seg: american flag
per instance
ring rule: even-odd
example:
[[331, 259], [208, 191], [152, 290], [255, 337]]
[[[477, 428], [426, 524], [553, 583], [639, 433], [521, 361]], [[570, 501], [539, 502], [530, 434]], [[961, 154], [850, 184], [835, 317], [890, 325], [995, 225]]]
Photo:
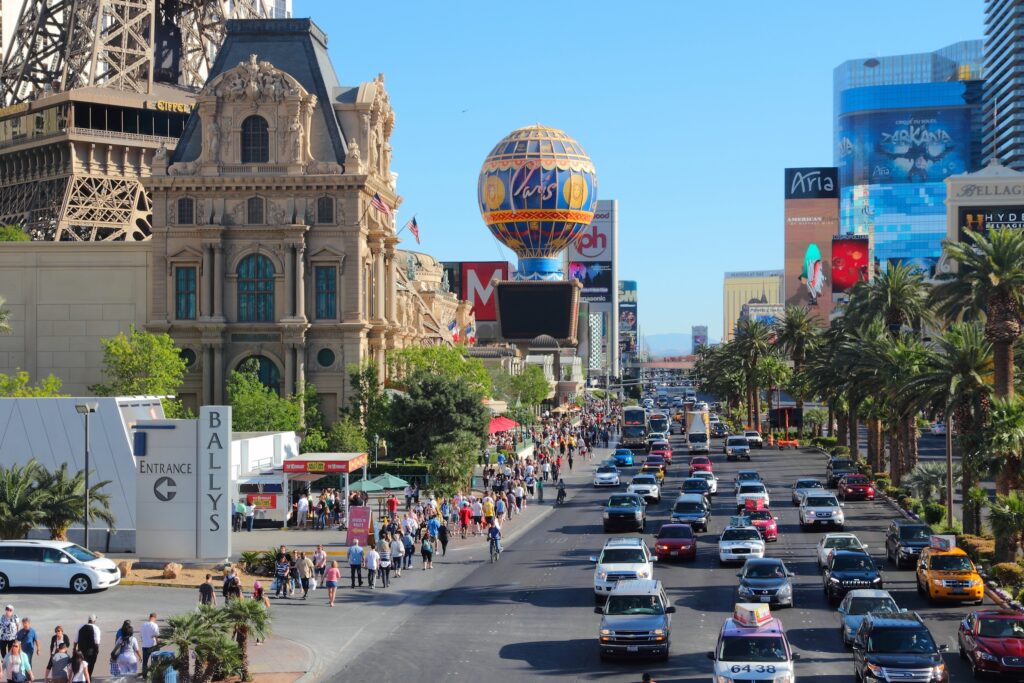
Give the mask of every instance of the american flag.
[[459, 342], [459, 332], [457, 323], [454, 319], [448, 324], [448, 329], [452, 336], [453, 342]]
[[414, 237], [417, 243], [420, 244], [420, 238], [418, 224], [414, 215], [410, 220], [405, 227], [408, 228], [410, 232]]
[[391, 215], [391, 210], [384, 202], [379, 195], [380, 194], [375, 193], [371, 202], [371, 205], [386, 215]]

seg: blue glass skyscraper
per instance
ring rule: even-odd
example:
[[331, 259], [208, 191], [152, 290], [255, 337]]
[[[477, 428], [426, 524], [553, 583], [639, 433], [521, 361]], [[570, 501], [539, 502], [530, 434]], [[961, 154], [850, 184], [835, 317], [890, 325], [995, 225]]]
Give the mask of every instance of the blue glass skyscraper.
[[962, 41], [934, 52], [845, 61], [834, 70], [834, 161], [839, 170], [840, 198], [840, 233], [870, 234], [876, 267], [884, 268], [895, 262], [914, 264], [931, 275], [941, 253], [941, 241], [946, 237], [945, 177], [979, 169], [982, 159], [983, 41]]

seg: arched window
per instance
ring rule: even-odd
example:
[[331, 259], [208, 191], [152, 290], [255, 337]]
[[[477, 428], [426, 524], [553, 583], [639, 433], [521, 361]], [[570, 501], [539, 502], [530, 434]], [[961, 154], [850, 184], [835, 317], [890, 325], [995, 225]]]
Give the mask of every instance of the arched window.
[[247, 200], [246, 211], [246, 223], [250, 225], [262, 225], [264, 222], [264, 200], [260, 197], [252, 197]]
[[266, 357], [261, 355], [255, 355], [247, 358], [239, 364], [238, 370], [242, 372], [256, 372], [262, 384], [280, 394], [281, 392], [281, 385], [280, 372], [277, 366], [273, 361]]
[[267, 163], [269, 159], [269, 136], [268, 125], [265, 119], [256, 115], [247, 117], [243, 122], [241, 129], [241, 163]]
[[189, 197], [178, 198], [177, 205], [177, 223], [181, 225], [191, 225], [195, 223], [195, 203], [193, 198]]
[[317, 215], [316, 222], [319, 224], [334, 224], [334, 199], [326, 196], [317, 198]]
[[239, 265], [237, 273], [238, 317], [239, 322], [270, 322], [274, 320], [274, 266], [268, 257], [258, 254], [252, 254], [244, 258]]

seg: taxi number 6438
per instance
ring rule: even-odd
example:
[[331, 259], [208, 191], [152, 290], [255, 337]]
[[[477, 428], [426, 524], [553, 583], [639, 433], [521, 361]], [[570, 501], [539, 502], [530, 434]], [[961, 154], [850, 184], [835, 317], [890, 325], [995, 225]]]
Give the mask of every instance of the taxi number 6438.
[[749, 665], [735, 665], [730, 668], [732, 673], [748, 672], [765, 673], [775, 673], [777, 668], [773, 665], [757, 665], [753, 666]]

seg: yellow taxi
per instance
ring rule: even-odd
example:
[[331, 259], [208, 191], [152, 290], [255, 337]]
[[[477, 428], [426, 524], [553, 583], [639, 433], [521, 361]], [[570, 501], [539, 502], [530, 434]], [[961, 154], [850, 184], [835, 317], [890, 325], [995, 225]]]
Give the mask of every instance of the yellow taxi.
[[916, 581], [918, 593], [925, 596], [931, 601], [961, 601], [982, 603], [984, 596], [984, 584], [973, 563], [966, 553], [955, 545], [955, 536], [931, 536], [929, 546], [922, 549], [916, 571]]

